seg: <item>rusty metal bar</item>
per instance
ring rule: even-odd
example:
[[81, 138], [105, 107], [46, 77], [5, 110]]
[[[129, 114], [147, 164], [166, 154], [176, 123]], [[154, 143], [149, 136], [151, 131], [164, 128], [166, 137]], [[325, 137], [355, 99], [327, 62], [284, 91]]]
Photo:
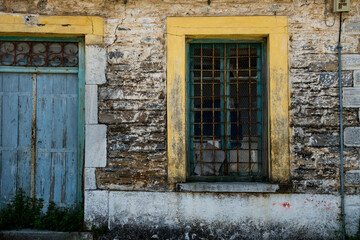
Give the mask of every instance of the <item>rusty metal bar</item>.
[[[261, 71], [261, 69], [254, 68], [252, 69], [239, 69], [223, 70], [219, 70], [215, 69], [214, 71], [217, 72], [231, 72], [235, 70], [242, 72], [248, 72], [249, 70], [254, 71]], [[205, 69], [201, 70], [202, 69], [190, 69], [190, 71], [205, 72], [211, 72], [214, 70], [209, 69]]]
[[215, 44], [212, 44], [212, 65], [212, 97], [212, 106], [213, 104], [212, 113], [212, 117], [213, 123], [212, 127], [213, 137], [213, 142], [212, 146], [213, 150], [213, 160], [214, 166], [213, 164], [214, 174], [216, 170], [215, 163], [216, 162], [215, 155], [215, 96], [215, 70]]
[[[228, 83], [228, 85], [235, 85], [242, 84], [246, 85], [244, 84], [249, 84], [248, 81], [246, 82], [237, 82], [239, 83], [234, 82], [236, 83], [232, 82]], [[215, 83], [210, 82], [206, 82], [202, 84], [205, 85], [220, 85], [223, 83], [213, 82]], [[190, 84], [195, 85], [201, 85], [201, 83], [195, 82], [190, 82]], [[258, 84], [258, 82], [251, 82], [251, 84]], [[248, 96], [244, 96], [242, 97], [246, 97]], [[245, 79], [248, 80], [248, 79], [249, 78]], [[232, 96], [227, 96], [230, 97]]]
[[[208, 111], [212, 111], [221, 112], [224, 110], [222, 109], [217, 109], [207, 108], [203, 108], [206, 109]], [[194, 108], [190, 111], [195, 112], [197, 112], [202, 111], [198, 108]], [[238, 111], [247, 111], [250, 109], [238, 108], [240, 109], [236, 109]], [[257, 111], [259, 109], [257, 108], [252, 108], [253, 111]], [[259, 122], [251, 122], [254, 123], [261, 123]], [[235, 110], [235, 109], [231, 109], [234, 110]], [[248, 123], [250, 122], [245, 122]]]
[[[237, 132], [236, 130], [237, 138], [237, 148], [236, 146], [237, 154], [237, 173], [239, 176], [240, 172], [240, 156], [239, 149], [240, 141], [239, 124], [240, 119], [239, 106], [240, 106], [239, 101], [239, 81], [238, 70], [234, 70], [236, 71], [236, 90], [237, 112]], [[236, 44], [236, 69], [239, 69], [239, 63], [238, 65], [239, 60], [238, 51], [238, 44]]]
[[[228, 139], [227, 134], [228, 136], [227, 127], [227, 97], [224, 97], [224, 119], [225, 125], [224, 129], [225, 141], [225, 151], [224, 170], [224, 175], [226, 175], [228, 174], [228, 170], [227, 147], [227, 143]], [[224, 46], [224, 70], [227, 70], [227, 47], [225, 43]], [[224, 91], [227, 96], [227, 75], [225, 71], [224, 76]]]
[[[226, 58], [231, 59], [247, 59], [250, 57], [248, 56], [229, 56]], [[218, 56], [214, 56], [215, 59], [224, 59], [225, 57]], [[261, 56], [257, 56], [256, 54], [256, 56], [252, 55], [251, 58], [261, 58]], [[196, 57], [199, 58], [202, 56], [195, 55], [189, 57], [196, 58]], [[203, 58], [214, 58], [211, 56], [203, 56]]]
[[251, 122], [252, 118], [251, 113], [251, 61], [250, 57], [251, 51], [250, 44], [248, 44], [248, 51], [249, 57], [248, 61], [249, 67], [249, 139], [248, 137], [249, 144], [248, 142], [249, 150], [249, 174], [250, 176], [252, 172], [251, 165], [251, 125], [252, 127]]

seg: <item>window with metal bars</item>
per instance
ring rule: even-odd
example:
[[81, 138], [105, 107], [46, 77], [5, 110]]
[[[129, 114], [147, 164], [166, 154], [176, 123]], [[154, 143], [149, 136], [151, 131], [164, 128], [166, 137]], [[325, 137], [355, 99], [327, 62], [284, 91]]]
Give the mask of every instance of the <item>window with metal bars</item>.
[[187, 85], [188, 99], [188, 153], [189, 169], [188, 180], [225, 181], [264, 181], [267, 175], [266, 147], [267, 131], [266, 116], [266, 85], [264, 79], [265, 54], [263, 41], [254, 42], [209, 40], [189, 40], [188, 45]]

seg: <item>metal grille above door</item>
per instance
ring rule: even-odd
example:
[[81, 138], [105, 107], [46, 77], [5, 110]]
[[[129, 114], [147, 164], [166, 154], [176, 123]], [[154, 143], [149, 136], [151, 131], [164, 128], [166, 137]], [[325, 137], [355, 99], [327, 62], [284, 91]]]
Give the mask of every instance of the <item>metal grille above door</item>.
[[189, 135], [189, 145], [190, 179], [224, 180], [245, 179], [259, 180], [263, 178], [265, 166], [264, 141], [265, 136], [263, 127], [265, 116], [265, 86], [263, 78], [264, 52], [262, 43], [208, 43], [190, 43], [189, 47], [188, 70], [188, 93], [189, 105], [188, 109]]
[[78, 50], [78, 42], [48, 42], [26, 41], [4, 41], [0, 41], [0, 66], [18, 66], [31, 67], [29, 66], [38, 67], [79, 67]]

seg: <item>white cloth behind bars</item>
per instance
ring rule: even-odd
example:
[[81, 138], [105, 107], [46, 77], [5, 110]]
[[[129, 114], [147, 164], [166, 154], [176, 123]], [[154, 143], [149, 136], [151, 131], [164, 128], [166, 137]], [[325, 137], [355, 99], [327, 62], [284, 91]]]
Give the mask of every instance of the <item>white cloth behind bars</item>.
[[[199, 162], [194, 164], [194, 174], [201, 176], [223, 175], [224, 166], [225, 158], [225, 151], [220, 150], [220, 141], [214, 141], [215, 145], [211, 139], [210, 141], [204, 142], [202, 149], [203, 155], [201, 160], [201, 143], [194, 143], [194, 154], [193, 158], [194, 162]], [[258, 150], [249, 150], [249, 146], [248, 138], [244, 138], [241, 142], [241, 146], [239, 150], [229, 150], [230, 154], [228, 162], [228, 167], [230, 175], [237, 175], [236, 172], [244, 173], [248, 173], [250, 169], [249, 165], [249, 161], [251, 161], [251, 172], [258, 172]], [[255, 142], [251, 142], [251, 149], [257, 149], [259, 145]], [[216, 164], [214, 164], [214, 153], [215, 155], [215, 160]], [[238, 161], [238, 157], [239, 159], [239, 164]], [[199, 163], [202, 162], [203, 164]]]

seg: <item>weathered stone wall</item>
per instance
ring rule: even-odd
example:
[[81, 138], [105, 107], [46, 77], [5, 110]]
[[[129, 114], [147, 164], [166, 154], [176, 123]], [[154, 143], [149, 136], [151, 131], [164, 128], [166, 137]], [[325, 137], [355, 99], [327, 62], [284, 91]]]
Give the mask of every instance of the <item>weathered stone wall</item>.
[[[121, 1], [110, 0], [64, 1], [60, 4], [52, 0], [30, 1], [16, 0], [18, 1], [1, 1], [0, 11], [52, 15], [97, 15], [105, 18], [105, 45], [108, 62], [106, 74], [106, 83], [98, 87], [98, 123], [107, 125], [107, 160], [106, 167], [96, 169], [96, 183], [98, 189], [148, 190], [153, 191], [170, 189], [167, 184], [166, 133], [166, 96], [166, 80], [166, 17], [171, 16], [234, 16], [257, 15], [286, 15], [289, 20], [289, 80], [291, 99], [290, 113], [292, 138], [291, 143], [291, 164], [292, 192], [310, 193], [333, 193], [339, 190], [339, 95], [337, 71], [337, 46], [339, 23], [339, 16], [330, 12], [331, 6], [329, 2], [325, 11], [325, 1], [273, 1], [269, 0], [240, 2], [229, 0], [212, 1], [211, 5], [207, 5], [207, 1], [174, 0], [158, 1], [129, 1], [126, 5]], [[351, 1], [351, 11], [344, 14], [344, 22], [342, 40], [344, 59], [343, 81], [345, 88], [344, 127], [359, 127], [359, 105], [354, 104], [354, 97], [360, 91], [357, 87], [359, 83], [360, 22], [359, 1]], [[345, 146], [345, 171], [351, 171], [347, 178], [347, 193], [359, 193], [359, 151], [358, 146], [350, 143]]]

